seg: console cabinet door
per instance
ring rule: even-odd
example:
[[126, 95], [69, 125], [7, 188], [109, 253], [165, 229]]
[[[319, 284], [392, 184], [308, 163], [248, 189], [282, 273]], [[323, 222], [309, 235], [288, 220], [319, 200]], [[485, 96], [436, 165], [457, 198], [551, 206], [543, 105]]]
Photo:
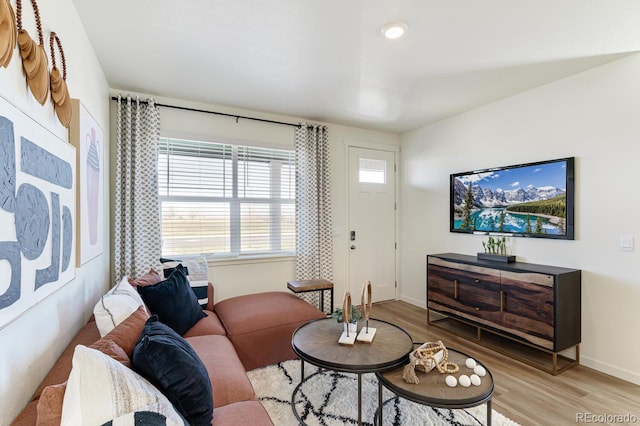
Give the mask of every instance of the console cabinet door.
[[454, 314], [458, 313], [467, 318], [479, 320], [484, 323], [498, 323], [500, 319], [500, 276], [499, 271], [468, 265], [443, 266], [446, 262], [438, 262], [439, 264], [428, 264], [428, 292], [427, 299], [429, 308], [441, 309]]
[[458, 279], [457, 300], [459, 303], [459, 309], [468, 314], [496, 324], [500, 322], [501, 318], [500, 307], [500, 271], [486, 268], [467, 265], [461, 265], [461, 273]]
[[502, 315], [501, 322], [504, 327], [527, 334], [532, 342], [548, 348], [554, 348], [554, 277], [550, 275], [534, 273], [519, 273], [507, 271], [502, 271], [501, 277], [502, 291]]
[[459, 278], [459, 270], [443, 266], [429, 264], [427, 272], [428, 278], [428, 284], [427, 293], [429, 306], [436, 309], [440, 306], [444, 306], [453, 308], [457, 308], [458, 303], [456, 302], [455, 283]]

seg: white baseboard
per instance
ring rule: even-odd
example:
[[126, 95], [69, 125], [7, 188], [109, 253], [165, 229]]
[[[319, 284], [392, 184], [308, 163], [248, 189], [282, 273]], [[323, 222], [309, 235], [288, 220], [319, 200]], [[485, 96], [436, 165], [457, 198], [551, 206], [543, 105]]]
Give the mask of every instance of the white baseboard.
[[632, 372], [604, 362], [596, 360], [587, 356], [581, 355], [580, 358], [580, 364], [590, 368], [637, 385], [640, 385], [640, 373]]
[[411, 298], [404, 296], [400, 296], [399, 300], [403, 301], [410, 304], [426, 309], [426, 304], [424, 300], [422, 300]]

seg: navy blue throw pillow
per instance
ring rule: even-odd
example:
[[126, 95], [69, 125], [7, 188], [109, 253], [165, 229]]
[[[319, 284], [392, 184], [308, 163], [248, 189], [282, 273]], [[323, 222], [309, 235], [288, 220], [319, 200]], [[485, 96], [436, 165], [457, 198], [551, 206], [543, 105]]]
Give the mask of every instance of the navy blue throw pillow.
[[163, 258], [159, 258], [162, 268], [163, 278], [168, 278], [178, 264], [182, 264], [184, 272], [197, 299], [203, 310], [206, 309], [209, 301], [208, 296], [208, 265], [205, 256], [200, 256], [196, 257], [192, 257], [182, 260]]
[[197, 322], [206, 316], [202, 310], [195, 295], [194, 294], [186, 277], [183, 265], [178, 265], [166, 280], [150, 286], [138, 286], [137, 289], [143, 300], [152, 313], [158, 315], [159, 320], [166, 324], [179, 334], [183, 335]]
[[148, 380], [164, 394], [184, 417], [190, 425], [211, 425], [213, 417], [213, 405], [212, 386], [205, 366], [187, 341], [170, 328], [158, 320], [158, 316], [154, 315], [147, 320], [144, 330], [133, 351], [132, 358], [133, 369]]

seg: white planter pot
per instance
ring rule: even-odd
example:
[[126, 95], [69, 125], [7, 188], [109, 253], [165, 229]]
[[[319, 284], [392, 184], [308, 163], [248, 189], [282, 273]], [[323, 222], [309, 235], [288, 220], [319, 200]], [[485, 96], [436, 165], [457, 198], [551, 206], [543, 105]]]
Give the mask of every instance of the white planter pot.
[[[349, 323], [349, 333], [357, 333], [357, 323]], [[343, 323], [343, 329], [345, 333], [347, 330], [347, 323]]]

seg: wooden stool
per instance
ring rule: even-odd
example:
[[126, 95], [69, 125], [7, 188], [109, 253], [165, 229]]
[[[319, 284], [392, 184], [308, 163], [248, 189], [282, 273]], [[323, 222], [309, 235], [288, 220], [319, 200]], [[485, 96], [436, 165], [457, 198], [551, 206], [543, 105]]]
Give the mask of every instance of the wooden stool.
[[331, 301], [330, 314], [334, 304], [333, 282], [323, 279], [311, 279], [309, 280], [304, 280], [288, 281], [287, 284], [288, 289], [295, 293], [301, 293], [313, 291], [320, 291], [319, 309], [324, 313], [324, 290], [330, 290]]

